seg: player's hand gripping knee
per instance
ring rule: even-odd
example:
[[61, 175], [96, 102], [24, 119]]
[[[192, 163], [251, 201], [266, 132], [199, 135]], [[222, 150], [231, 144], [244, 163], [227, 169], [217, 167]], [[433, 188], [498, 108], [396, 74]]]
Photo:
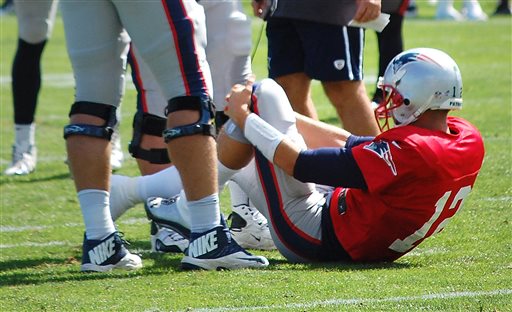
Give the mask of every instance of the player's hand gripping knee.
[[251, 75], [247, 80], [245, 85], [237, 84], [233, 86], [230, 93], [226, 98], [227, 103], [224, 109], [224, 113], [229, 117], [242, 129], [244, 129], [245, 121], [246, 117], [251, 113], [250, 107], [253, 85], [255, 80], [255, 76]]

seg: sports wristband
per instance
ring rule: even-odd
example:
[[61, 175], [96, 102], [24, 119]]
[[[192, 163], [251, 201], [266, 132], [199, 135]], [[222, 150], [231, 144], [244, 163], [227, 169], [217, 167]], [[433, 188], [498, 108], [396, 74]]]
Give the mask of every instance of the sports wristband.
[[246, 119], [245, 123], [244, 134], [247, 139], [270, 161], [273, 162], [275, 151], [280, 143], [286, 136], [280, 132], [265, 121], [257, 115], [252, 112]]

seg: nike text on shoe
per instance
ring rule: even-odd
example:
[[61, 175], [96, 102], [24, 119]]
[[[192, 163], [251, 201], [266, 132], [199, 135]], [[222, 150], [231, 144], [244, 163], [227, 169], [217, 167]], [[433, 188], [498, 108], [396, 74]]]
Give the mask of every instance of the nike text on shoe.
[[252, 255], [239, 246], [231, 237], [228, 228], [222, 225], [202, 233], [191, 233], [191, 238], [188, 249], [185, 250], [185, 255], [182, 261], [182, 268], [186, 270], [202, 269], [207, 270], [240, 269], [243, 268], [263, 268], [268, 266], [269, 262], [265, 257]]
[[37, 150], [35, 146], [31, 146], [27, 151], [21, 151], [17, 149], [15, 145], [12, 148], [12, 161], [8, 168], [7, 167], [3, 174], [11, 176], [14, 175], [26, 175], [31, 173], [35, 170], [37, 161]]
[[188, 239], [190, 236], [190, 230], [187, 226], [183, 224], [184, 222], [179, 212], [177, 206], [177, 202], [180, 196], [176, 196], [169, 198], [151, 197], [146, 200], [145, 205], [145, 209], [147, 217], [158, 224], [158, 226], [163, 227], [169, 228], [175, 231], [184, 237]]
[[182, 253], [189, 246], [189, 241], [182, 236], [178, 233], [170, 229], [163, 227], [157, 226], [159, 225], [152, 221], [151, 224], [151, 252], [172, 253]]
[[231, 235], [234, 239], [241, 247], [245, 248], [265, 250], [271, 250], [276, 249], [275, 245], [271, 237], [267, 219], [257, 210], [247, 205], [241, 204], [243, 205], [232, 206], [233, 211], [227, 219], [231, 221], [230, 226]]
[[134, 270], [142, 267], [142, 262], [140, 257], [129, 252], [124, 246], [124, 242], [119, 235], [118, 232], [114, 232], [102, 240], [88, 240], [84, 234], [83, 252], [82, 259], [81, 271], [105, 272], [114, 269]]

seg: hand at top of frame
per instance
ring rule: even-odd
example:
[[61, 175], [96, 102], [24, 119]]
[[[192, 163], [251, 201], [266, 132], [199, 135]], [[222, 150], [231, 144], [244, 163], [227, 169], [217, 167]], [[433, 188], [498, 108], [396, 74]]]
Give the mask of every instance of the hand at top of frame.
[[357, 0], [357, 10], [353, 19], [354, 20], [361, 23], [371, 21], [375, 19], [380, 15], [381, 9], [381, 0]]

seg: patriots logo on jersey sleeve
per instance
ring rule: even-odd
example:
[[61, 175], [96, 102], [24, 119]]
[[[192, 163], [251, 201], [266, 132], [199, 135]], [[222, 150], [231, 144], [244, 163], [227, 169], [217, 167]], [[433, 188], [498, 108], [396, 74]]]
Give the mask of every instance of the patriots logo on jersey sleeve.
[[[376, 141], [378, 142], [372, 142], [363, 148], [374, 153], [383, 160], [385, 161], [385, 162], [390, 168], [394, 176], [398, 175], [397, 174], [397, 170], [393, 160], [390, 147], [388, 143], [389, 142], [380, 141]], [[398, 147], [400, 147], [394, 142], [391, 143]]]

